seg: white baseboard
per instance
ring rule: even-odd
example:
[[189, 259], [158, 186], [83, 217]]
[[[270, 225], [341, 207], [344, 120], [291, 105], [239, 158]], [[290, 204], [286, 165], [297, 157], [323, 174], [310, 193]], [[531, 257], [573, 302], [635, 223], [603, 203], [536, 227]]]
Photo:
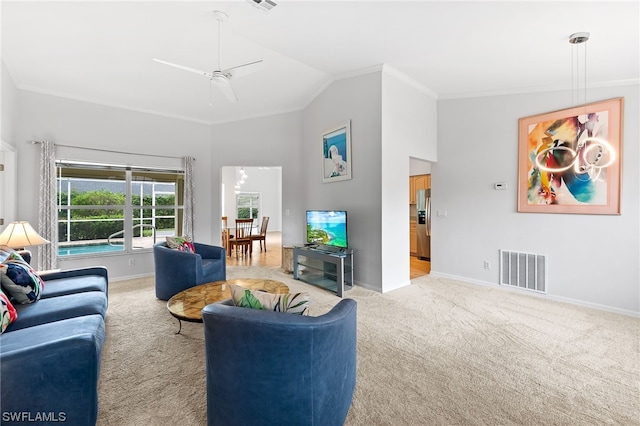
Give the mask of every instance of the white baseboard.
[[[411, 284], [411, 281], [407, 281], [395, 286], [394, 286], [390, 288], [385, 288], [383, 291], [383, 293], [387, 293], [391, 291], [405, 287]], [[377, 289], [376, 291], [378, 291]]]
[[432, 270], [429, 275], [433, 277], [450, 279], [463, 282], [500, 289], [506, 291], [511, 291], [516, 292], [519, 294], [542, 298], [554, 301], [608, 312], [633, 317], [640, 318], [640, 312], [633, 311], [585, 301], [549, 294], [544, 294], [523, 289], [513, 288], [486, 281], [472, 279], [465, 277], [444, 273]]
[[[356, 285], [365, 289], [373, 291], [377, 293], [381, 293], [380, 288], [369, 285], [369, 284], [356, 281], [355, 285]], [[407, 281], [395, 286], [391, 288], [386, 288], [381, 292], [383, 293], [387, 293], [391, 291], [399, 289], [407, 286], [411, 284], [411, 281]]]
[[155, 273], [143, 273], [145, 274], [132, 275], [124, 276], [120, 276], [112, 278], [110, 276], [109, 281], [111, 282], [115, 282], [142, 278], [153, 277]]

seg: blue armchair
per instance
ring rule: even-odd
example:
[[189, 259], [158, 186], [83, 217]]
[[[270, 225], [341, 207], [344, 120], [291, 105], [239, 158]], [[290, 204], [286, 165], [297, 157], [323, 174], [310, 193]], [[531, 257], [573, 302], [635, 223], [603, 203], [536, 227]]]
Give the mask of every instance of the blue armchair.
[[195, 243], [195, 253], [183, 252], [167, 247], [166, 242], [161, 242], [154, 245], [153, 249], [155, 268], [155, 283], [156, 297], [161, 300], [168, 300], [174, 295], [188, 288], [205, 283], [226, 279], [226, 250], [221, 247]]
[[356, 382], [356, 301], [344, 298], [326, 314], [315, 317], [238, 307], [234, 307], [230, 300], [206, 306], [203, 310], [203, 319], [205, 336], [208, 425], [253, 425], [293, 425], [297, 426], [312, 425], [334, 426], [343, 425], [350, 407]]

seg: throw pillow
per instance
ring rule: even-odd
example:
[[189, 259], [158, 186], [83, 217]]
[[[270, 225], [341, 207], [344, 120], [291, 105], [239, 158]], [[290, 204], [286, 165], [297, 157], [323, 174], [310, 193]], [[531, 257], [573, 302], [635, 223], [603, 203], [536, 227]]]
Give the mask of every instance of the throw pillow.
[[305, 292], [299, 293], [274, 294], [258, 290], [251, 290], [231, 283], [230, 288], [233, 301], [235, 306], [289, 313], [304, 315], [308, 315], [308, 309], [310, 301], [310, 294]]
[[15, 321], [17, 317], [17, 313], [15, 307], [11, 303], [6, 295], [0, 290], [0, 334], [4, 332], [8, 326], [10, 324]]
[[32, 303], [38, 300], [44, 287], [44, 283], [40, 277], [27, 262], [25, 262], [19, 254], [15, 252], [11, 252], [0, 264], [0, 286], [11, 299], [14, 303], [23, 304]]
[[21, 257], [19, 253], [12, 249], [7, 248], [0, 246], [0, 263], [4, 263], [8, 258], [15, 256], [19, 256]]
[[185, 237], [171, 236], [166, 237], [167, 246], [171, 248], [186, 252], [195, 253], [195, 248], [191, 240]]

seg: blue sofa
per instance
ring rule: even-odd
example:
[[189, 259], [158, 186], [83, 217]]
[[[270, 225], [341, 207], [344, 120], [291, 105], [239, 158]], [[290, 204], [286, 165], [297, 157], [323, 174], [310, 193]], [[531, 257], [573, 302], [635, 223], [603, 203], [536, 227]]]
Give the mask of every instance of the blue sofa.
[[153, 248], [155, 269], [155, 285], [156, 297], [161, 300], [167, 300], [176, 294], [186, 289], [202, 284], [226, 279], [226, 252], [223, 247], [208, 245], [200, 243], [194, 243], [195, 253], [184, 252], [167, 247], [166, 242], [155, 243]]
[[205, 337], [207, 404], [208, 425], [240, 426], [285, 425], [299, 426], [310, 425], [334, 426], [343, 425], [350, 407], [356, 382], [356, 301], [343, 298], [332, 310], [321, 316], [315, 317], [238, 307], [230, 300], [206, 306], [202, 311]]
[[92, 267], [51, 273], [40, 275], [45, 283], [41, 299], [31, 304], [15, 305], [18, 317], [0, 336], [0, 398], [1, 404], [0, 423], [4, 425], [33, 423], [38, 424], [95, 425], [98, 413], [98, 382], [102, 349], [106, 335], [104, 322], [108, 304], [108, 275], [105, 267]]

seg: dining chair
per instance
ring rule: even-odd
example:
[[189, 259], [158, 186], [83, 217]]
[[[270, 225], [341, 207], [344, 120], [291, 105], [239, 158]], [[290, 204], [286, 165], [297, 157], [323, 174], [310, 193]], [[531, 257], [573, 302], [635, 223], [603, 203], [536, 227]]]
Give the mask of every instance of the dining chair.
[[251, 237], [253, 225], [253, 219], [236, 219], [235, 224], [235, 237], [229, 240], [230, 247], [235, 249], [236, 257], [238, 259], [238, 247], [241, 247], [242, 251], [245, 256], [248, 252], [250, 258], [252, 253], [251, 247], [252, 241]]
[[222, 247], [224, 247], [230, 257], [231, 253], [231, 248], [229, 242], [230, 239], [235, 237], [231, 234], [231, 230], [228, 225], [228, 220], [227, 216], [221, 216], [221, 231]]
[[264, 241], [264, 250], [266, 253], [266, 234], [269, 221], [269, 217], [264, 216], [266, 217], [263, 217], [259, 233], [251, 236], [252, 242], [255, 241], [259, 241], [260, 243], [260, 250], [262, 253], [262, 246]]

